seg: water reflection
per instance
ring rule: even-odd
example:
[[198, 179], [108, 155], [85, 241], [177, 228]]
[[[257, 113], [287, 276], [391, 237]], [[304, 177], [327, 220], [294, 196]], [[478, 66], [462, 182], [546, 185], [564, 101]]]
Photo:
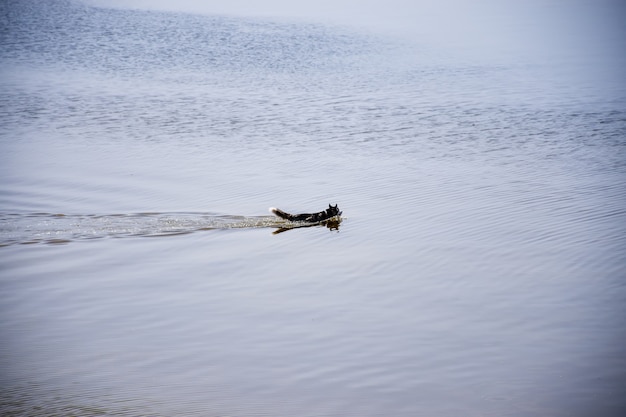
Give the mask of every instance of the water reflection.
[[339, 231], [339, 227], [342, 221], [342, 217], [340, 217], [317, 223], [308, 224], [306, 223], [293, 223], [290, 225], [286, 225], [281, 227], [271, 234], [278, 234], [287, 231], [301, 228], [318, 227], [325, 227], [331, 231]]

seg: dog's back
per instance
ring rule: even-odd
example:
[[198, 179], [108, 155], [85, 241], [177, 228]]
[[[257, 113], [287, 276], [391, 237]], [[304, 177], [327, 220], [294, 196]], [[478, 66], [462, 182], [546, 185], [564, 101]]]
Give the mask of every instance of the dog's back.
[[315, 223], [327, 220], [333, 217], [341, 215], [342, 212], [338, 209], [338, 205], [332, 206], [329, 203], [329, 208], [323, 211], [317, 213], [313, 213], [291, 214], [274, 207], [270, 208], [270, 212], [283, 219], [291, 221], [300, 221], [304, 222]]

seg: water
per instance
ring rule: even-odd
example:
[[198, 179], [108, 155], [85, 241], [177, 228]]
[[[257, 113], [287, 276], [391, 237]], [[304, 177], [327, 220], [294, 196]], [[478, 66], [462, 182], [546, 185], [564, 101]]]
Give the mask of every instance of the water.
[[[626, 173], [626, 91], [616, 64], [591, 69], [586, 61], [493, 56], [478, 61], [418, 39], [403, 40], [337, 26], [260, 19], [107, 8], [62, 1], [3, 1], [0, 5], [0, 288], [0, 407], [5, 415], [356, 416], [525, 416], [618, 415], [626, 410], [624, 341]], [[266, 212], [271, 205], [291, 212], [316, 212], [337, 203], [344, 214], [339, 225], [289, 228]]]

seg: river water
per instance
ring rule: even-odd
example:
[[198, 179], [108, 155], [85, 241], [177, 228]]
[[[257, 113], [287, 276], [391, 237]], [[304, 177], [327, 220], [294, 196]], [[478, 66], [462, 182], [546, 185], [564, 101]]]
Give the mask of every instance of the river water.
[[[626, 359], [624, 352], [626, 285], [626, 87], [619, 75], [623, 62], [587, 59], [594, 53], [540, 57], [504, 55], [472, 59], [471, 54], [413, 38], [401, 38], [344, 26], [262, 18], [114, 8], [69, 1], [0, 1], [0, 401], [2, 415], [305, 416], [605, 416], [626, 412]], [[340, 224], [293, 228], [266, 211], [271, 205], [292, 212], [317, 212], [333, 203], [344, 211]]]

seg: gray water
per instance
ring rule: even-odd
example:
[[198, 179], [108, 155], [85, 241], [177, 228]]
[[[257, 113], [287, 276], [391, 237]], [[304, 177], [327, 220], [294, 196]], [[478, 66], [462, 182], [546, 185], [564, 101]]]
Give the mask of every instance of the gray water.
[[[551, 56], [473, 55], [418, 38], [399, 38], [349, 27], [245, 17], [118, 9], [65, 1], [1, 1], [0, 7], [0, 408], [2, 415], [257, 416], [605, 416], [626, 413], [626, 362], [624, 351], [626, 284], [626, 91], [618, 47], [614, 59], [598, 61], [591, 50]], [[331, 202], [344, 211], [339, 224], [294, 228], [267, 212], [270, 205], [292, 212], [322, 211]]]

